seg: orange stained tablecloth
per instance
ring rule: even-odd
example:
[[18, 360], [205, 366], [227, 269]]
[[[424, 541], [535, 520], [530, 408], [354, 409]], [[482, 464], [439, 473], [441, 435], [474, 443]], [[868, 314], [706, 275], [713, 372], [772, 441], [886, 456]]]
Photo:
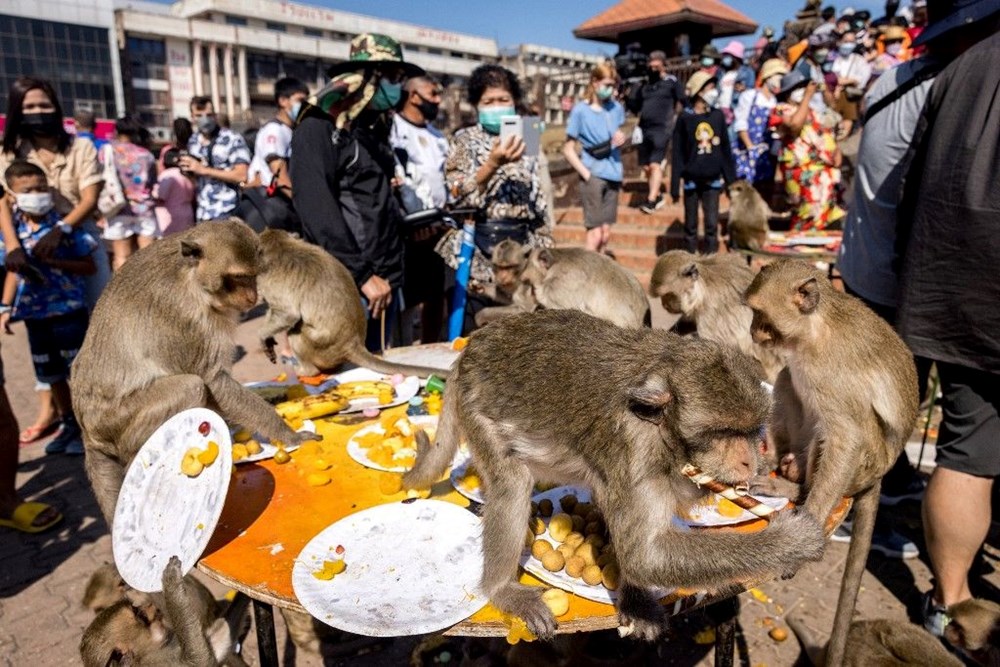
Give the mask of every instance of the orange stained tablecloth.
[[[327, 526], [355, 512], [381, 504], [406, 499], [406, 492], [384, 493], [401, 475], [368, 469], [349, 458], [345, 442], [358, 428], [376, 421], [353, 415], [315, 421], [324, 440], [320, 443], [308, 443], [291, 454], [293, 460], [280, 466], [272, 460], [236, 466], [220, 521], [198, 567], [209, 576], [253, 598], [281, 607], [305, 611], [296, 599], [292, 584], [293, 562], [303, 547]], [[570, 613], [559, 618], [559, 632], [588, 631], [618, 627], [614, 607], [570, 595]], [[476, 636], [502, 636], [508, 633], [502, 614], [489, 604], [485, 608], [449, 630], [449, 634]], [[678, 613], [714, 600], [691, 592], [685, 596], [673, 595], [665, 600], [669, 613]], [[433, 487], [430, 497], [468, 507], [472, 503], [455, 491], [447, 478]], [[316, 471], [315, 461], [318, 457], [330, 464], [331, 483], [320, 487], [308, 486], [305, 475]], [[846, 499], [831, 519], [828, 530], [840, 522], [850, 504]], [[763, 529], [767, 522], [759, 520], [727, 530], [751, 531]], [[522, 570], [521, 581], [530, 585], [547, 586]], [[406, 405], [391, 409], [392, 414], [405, 415]], [[387, 544], [386, 548], [403, 548], [403, 544]]]

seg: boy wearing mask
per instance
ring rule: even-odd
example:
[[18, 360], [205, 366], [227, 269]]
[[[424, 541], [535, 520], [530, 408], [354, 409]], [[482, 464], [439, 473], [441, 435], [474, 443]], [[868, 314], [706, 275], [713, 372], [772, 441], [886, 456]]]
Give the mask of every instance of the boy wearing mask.
[[251, 156], [244, 137], [220, 125], [211, 98], [196, 95], [191, 101], [190, 109], [197, 131], [189, 140], [187, 148], [189, 154], [180, 158], [179, 167], [186, 174], [197, 178], [197, 220], [202, 221], [225, 218], [235, 213], [240, 197], [240, 189], [246, 183]]
[[[7, 200], [0, 205], [11, 206], [15, 229], [29, 262], [40, 275], [41, 280], [25, 280], [13, 273], [7, 273], [0, 302], [0, 329], [10, 335], [10, 320], [24, 320], [37, 379], [50, 385], [53, 397], [62, 419], [62, 429], [45, 447], [46, 454], [64, 453], [81, 456], [84, 452], [79, 427], [74, 417], [68, 381], [71, 364], [83, 342], [89, 320], [84, 277], [97, 271], [90, 254], [98, 244], [90, 235], [63, 222], [54, 209], [54, 201], [43, 170], [32, 163], [19, 160], [12, 163], [4, 174], [9, 190]], [[36, 243], [56, 227], [64, 234], [54, 253], [43, 258], [32, 253]]]

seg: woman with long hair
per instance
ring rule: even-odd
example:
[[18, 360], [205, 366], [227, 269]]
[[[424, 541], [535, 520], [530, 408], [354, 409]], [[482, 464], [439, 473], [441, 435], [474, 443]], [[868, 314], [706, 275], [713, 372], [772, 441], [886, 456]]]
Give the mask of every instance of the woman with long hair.
[[[618, 81], [617, 73], [612, 65], [600, 64], [592, 69], [589, 83], [583, 98], [572, 108], [567, 125], [567, 140], [563, 148], [564, 156], [581, 177], [580, 194], [586, 230], [586, 248], [603, 253], [609, 244], [611, 225], [615, 224], [617, 218], [618, 198], [623, 177], [623, 169], [619, 147], [625, 143], [625, 135], [620, 129], [625, 120], [624, 108], [615, 98]], [[582, 156], [578, 153], [582, 148]]]

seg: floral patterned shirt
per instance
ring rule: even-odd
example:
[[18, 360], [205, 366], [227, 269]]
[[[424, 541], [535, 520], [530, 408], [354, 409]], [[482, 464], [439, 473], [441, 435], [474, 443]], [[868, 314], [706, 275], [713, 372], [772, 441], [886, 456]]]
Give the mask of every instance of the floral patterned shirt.
[[154, 200], [152, 196], [152, 190], [155, 183], [155, 175], [153, 171], [156, 160], [151, 152], [133, 143], [116, 141], [111, 143], [114, 164], [127, 201], [126, 208], [118, 215], [127, 215], [150, 218], [154, 216]]
[[[202, 135], [196, 132], [191, 138], [188, 145], [189, 154], [214, 169], [228, 170], [240, 164], [249, 164], [251, 160], [249, 148], [242, 136], [226, 128], [220, 128], [214, 140], [206, 144], [202, 144]], [[234, 212], [239, 201], [239, 189], [235, 186], [213, 178], [199, 177], [197, 181], [197, 220], [202, 221], [226, 217]]]

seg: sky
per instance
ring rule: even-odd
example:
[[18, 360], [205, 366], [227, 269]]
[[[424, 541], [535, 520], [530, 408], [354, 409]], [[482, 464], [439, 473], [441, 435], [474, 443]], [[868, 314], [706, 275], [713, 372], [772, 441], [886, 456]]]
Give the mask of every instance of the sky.
[[[305, 3], [424, 25], [435, 28], [495, 38], [502, 49], [522, 43], [532, 43], [575, 51], [612, 55], [618, 50], [614, 45], [573, 38], [572, 29], [589, 18], [612, 6], [618, 0], [295, 0]], [[804, 0], [724, 0], [732, 7], [742, 12], [759, 24], [758, 34], [764, 25], [773, 25], [780, 36], [782, 24], [804, 6]], [[839, 10], [850, 6], [858, 10], [869, 9], [875, 17], [883, 14], [884, 0], [863, 0], [832, 2], [826, 0], [823, 5], [832, 4]]]

